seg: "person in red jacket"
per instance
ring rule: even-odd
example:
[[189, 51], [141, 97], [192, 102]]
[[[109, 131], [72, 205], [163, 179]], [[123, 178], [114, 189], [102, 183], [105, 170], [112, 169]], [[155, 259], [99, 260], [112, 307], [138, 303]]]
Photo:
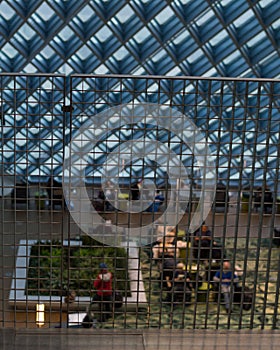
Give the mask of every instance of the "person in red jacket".
[[107, 266], [104, 262], [99, 265], [100, 271], [96, 279], [95, 279], [93, 284], [95, 289], [96, 289], [96, 293], [93, 298], [93, 302], [99, 302], [100, 317], [100, 321], [102, 322], [107, 320], [111, 315], [112, 293], [113, 295], [112, 286], [112, 280], [113, 276], [111, 272], [109, 271]]

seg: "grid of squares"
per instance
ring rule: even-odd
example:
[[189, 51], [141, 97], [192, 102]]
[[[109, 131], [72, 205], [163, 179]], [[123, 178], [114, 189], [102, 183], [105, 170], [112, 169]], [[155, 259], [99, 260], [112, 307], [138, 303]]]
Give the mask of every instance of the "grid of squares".
[[[105, 261], [109, 266], [124, 273], [118, 280], [124, 282], [121, 289], [126, 301], [130, 298], [129, 283], [134, 283], [137, 298], [114, 313], [107, 323], [96, 323], [96, 327], [114, 328], [223, 329], [277, 329], [279, 325], [279, 238], [275, 240], [275, 229], [279, 224], [279, 203], [277, 195], [279, 172], [279, 125], [277, 121], [279, 80], [200, 78], [106, 75], [72, 75], [69, 82], [70, 92], [66, 89], [67, 84], [65, 75], [51, 75], [1, 74], [3, 106], [17, 112], [4, 115], [5, 122], [2, 128], [2, 190], [10, 192], [1, 198], [2, 268], [2, 307], [19, 301], [18, 309], [9, 309], [14, 318], [2, 310], [4, 326], [17, 325], [19, 314], [26, 318], [20, 321], [24, 327], [34, 327], [34, 305], [27, 302], [27, 293], [32, 294], [33, 302], [40, 299], [37, 293], [47, 293], [41, 300], [46, 301], [46, 327], [65, 326], [67, 322], [66, 315], [74, 311], [85, 311], [91, 297], [93, 277], [98, 273], [98, 263]], [[161, 271], [162, 259], [154, 256], [153, 245], [158, 238], [157, 233], [161, 225], [158, 220], [162, 213], [154, 210], [137, 213], [127, 211], [122, 206], [115, 208], [100, 207], [100, 177], [105, 174], [103, 165], [110, 154], [115, 152], [115, 158], [111, 158], [122, 170], [121, 186], [124, 194], [132, 193], [132, 183], [141, 178], [148, 178], [156, 183], [169, 201], [169, 185], [161, 159], [164, 154], [148, 148], [155, 139], [178, 155], [189, 172], [190, 203], [185, 208], [185, 217], [177, 226], [178, 243], [173, 244], [173, 250], [182, 246], [185, 254], [178, 256], [191, 272], [192, 292], [186, 294], [184, 302], [175, 302], [176, 293], [170, 293], [165, 285], [166, 281]], [[61, 186], [62, 169], [70, 140], [91, 117], [95, 123], [94, 129], [86, 128], [85, 141], [92, 131], [99, 137], [98, 143], [91, 148], [85, 159], [89, 164], [83, 173], [73, 167], [73, 175], [82, 183], [85, 177], [92, 204], [106, 222], [102, 227], [92, 224], [92, 229], [98, 231], [98, 237], [105, 236], [129, 249], [123, 227], [144, 227], [152, 222], [153, 243], [147, 242], [131, 260], [133, 265], [127, 270], [127, 258], [115, 249], [109, 259], [105, 248], [98, 242], [91, 241], [73, 221], [69, 214], [76, 211], [83, 217], [84, 212], [64, 202]], [[142, 114], [145, 105], [162, 106], [166, 112], [171, 108], [179, 114], [183, 112], [201, 131], [196, 141], [199, 146], [205, 137], [215, 159], [218, 186], [207, 222], [216, 239], [206, 248], [200, 243], [196, 244], [194, 232], [189, 231], [191, 217], [198, 207], [194, 199], [201, 196], [200, 178], [203, 177], [190, 149], [182, 141], [186, 136], [190, 141], [189, 128], [177, 128], [178, 134], [153, 125], [160, 115]], [[241, 289], [241, 305], [246, 306], [244, 291], [249, 286], [251, 295], [249, 310], [241, 308], [235, 300], [233, 314], [226, 314], [220, 289], [205, 288], [213, 283], [213, 272], [227, 258], [237, 267]], [[135, 140], [134, 149], [139, 150], [139, 142], [143, 137], [151, 159], [133, 159], [133, 154], [128, 153], [132, 161], [124, 166], [120, 160], [122, 156], [120, 145]], [[32, 243], [40, 244], [31, 255], [42, 260], [32, 263], [33, 274], [26, 278]], [[136, 109], [140, 108], [140, 120], [119, 126], [119, 121], [130, 121], [131, 106]], [[74, 304], [64, 301], [71, 289], [75, 287], [76, 299]], [[84, 239], [86, 251], [73, 249], [71, 241], [79, 245]], [[173, 114], [167, 114], [166, 125], [175, 124]], [[119, 116], [108, 112], [124, 105]], [[143, 294], [146, 299], [146, 306], [137, 308]], [[138, 293], [140, 280], [146, 292]], [[16, 279], [10, 286], [6, 283], [13, 275]], [[119, 232], [111, 231], [112, 224], [118, 227]], [[99, 252], [98, 256], [92, 255], [93, 248]], [[222, 255], [216, 260], [217, 249]], [[103, 119], [107, 114], [111, 117], [109, 121]], [[24, 251], [19, 260], [18, 251]], [[269, 191], [273, 199], [265, 196]], [[103, 191], [112, 189], [105, 185]], [[49, 183], [49, 178], [58, 181]]]

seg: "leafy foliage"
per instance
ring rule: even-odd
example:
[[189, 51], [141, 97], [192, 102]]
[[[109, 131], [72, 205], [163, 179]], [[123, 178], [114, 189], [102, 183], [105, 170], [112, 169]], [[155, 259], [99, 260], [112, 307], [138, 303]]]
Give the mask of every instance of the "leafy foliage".
[[60, 241], [39, 241], [32, 247], [29, 262], [26, 294], [31, 295], [45, 295], [52, 296], [59, 295], [65, 295], [70, 290], [74, 290], [78, 296], [87, 296], [91, 295], [93, 288], [93, 281], [99, 271], [99, 264], [104, 261], [110, 270], [114, 275], [114, 288], [127, 294], [130, 290], [129, 285], [127, 268], [128, 256], [127, 251], [123, 248], [118, 248], [106, 246], [87, 236], [81, 238], [81, 245], [74, 246], [69, 244], [64, 246]]

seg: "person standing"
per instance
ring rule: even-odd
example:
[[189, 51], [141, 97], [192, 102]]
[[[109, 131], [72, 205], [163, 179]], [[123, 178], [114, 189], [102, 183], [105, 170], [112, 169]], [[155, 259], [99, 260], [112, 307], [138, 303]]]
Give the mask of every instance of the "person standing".
[[100, 319], [101, 322], [106, 321], [111, 315], [112, 293], [113, 295], [112, 286], [112, 280], [113, 276], [111, 272], [109, 271], [107, 266], [104, 262], [99, 265], [100, 270], [98, 275], [93, 284], [95, 289], [96, 289], [96, 293], [93, 298], [93, 303], [97, 302], [99, 303]]

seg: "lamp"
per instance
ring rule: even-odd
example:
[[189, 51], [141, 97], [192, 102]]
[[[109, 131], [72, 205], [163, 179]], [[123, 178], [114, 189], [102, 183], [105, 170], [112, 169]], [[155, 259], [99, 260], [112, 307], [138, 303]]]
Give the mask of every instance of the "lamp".
[[43, 327], [45, 322], [45, 305], [43, 304], [36, 304], [36, 325], [39, 327]]

